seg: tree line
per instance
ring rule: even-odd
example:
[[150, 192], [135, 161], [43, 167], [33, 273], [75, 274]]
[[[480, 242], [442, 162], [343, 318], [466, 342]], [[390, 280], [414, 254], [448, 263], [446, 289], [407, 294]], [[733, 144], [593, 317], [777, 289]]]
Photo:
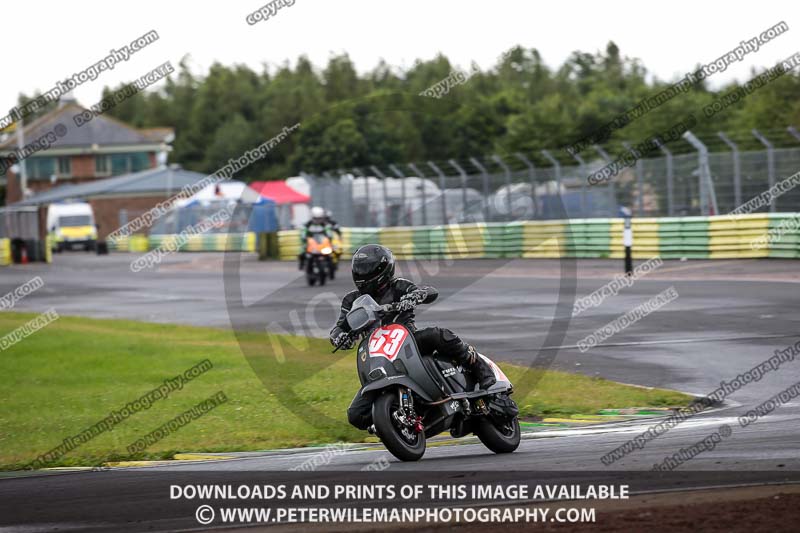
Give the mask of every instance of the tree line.
[[[301, 171], [312, 172], [378, 165], [389, 175], [388, 163], [438, 161], [523, 152], [539, 165], [550, 166], [539, 150], [548, 149], [567, 165], [575, 163], [565, 148], [594, 133], [642, 101], [662, 93], [678, 80], [656, 80], [638, 59], [623, 56], [613, 41], [598, 53], [574, 52], [557, 69], [547, 66], [535, 48], [514, 47], [502, 54], [489, 70], [459, 69], [442, 54], [402, 71], [382, 61], [370, 71], [359, 75], [347, 54], [331, 56], [325, 68], [316, 68], [304, 55], [291, 63], [257, 72], [247, 66], [214, 64], [203, 76], [190, 70], [187, 57], [159, 89], [137, 93], [106, 113], [139, 128], [169, 126], [177, 131], [169, 161], [200, 172], [213, 172], [232, 158], [274, 136], [284, 127], [299, 123], [302, 127], [260, 161], [241, 173], [246, 180], [281, 179]], [[612, 130], [602, 144], [612, 155], [623, 151], [623, 140], [636, 144], [672, 126], [676, 119], [693, 112], [698, 122], [693, 131], [713, 149], [727, 150], [715, 132], [724, 131], [744, 149], [761, 149], [749, 130], [757, 127], [779, 146], [798, 144], [786, 131], [787, 125], [800, 125], [800, 76], [793, 70], [773, 80], [708, 119], [703, 112], [714, 100], [740, 88], [737, 82], [712, 91], [706, 78], [618, 129]], [[464, 80], [461, 84], [448, 83], [448, 91], [437, 98], [419, 94], [444, 80]], [[675, 142], [670, 146], [676, 154], [692, 150], [685, 142]], [[590, 146], [582, 153], [587, 160], [597, 156]], [[105, 87], [103, 98], [121, 88]], [[36, 97], [22, 94], [19, 104]], [[751, 72], [753, 78], [773, 64]], [[455, 69], [467, 75], [453, 77]]]

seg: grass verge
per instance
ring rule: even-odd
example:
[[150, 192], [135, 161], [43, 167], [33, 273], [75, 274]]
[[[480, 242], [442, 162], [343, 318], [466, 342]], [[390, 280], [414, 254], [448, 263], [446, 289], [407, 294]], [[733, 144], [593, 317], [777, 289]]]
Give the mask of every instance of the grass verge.
[[[63, 317], [0, 353], [0, 469], [19, 469], [62, 443], [64, 439], [80, 433], [151, 390], [208, 358], [214, 367], [167, 395], [52, 461], [47, 466], [87, 466], [128, 459], [165, 459], [181, 452], [220, 452], [303, 446], [338, 441], [363, 442], [368, 435], [348, 426], [345, 409], [358, 387], [352, 352], [332, 354], [326, 340], [282, 337], [283, 361], [276, 359], [269, 347], [278, 337], [264, 333], [246, 333], [238, 339], [228, 330], [112, 320]], [[512, 365], [501, 365], [516, 387], [515, 397], [524, 415], [568, 417], [572, 415], [594, 413], [603, 408], [685, 406], [691, 398], [677, 392], [624, 385], [601, 379], [553, 371], [531, 371]], [[138, 453], [128, 453], [127, 446], [221, 390], [229, 400]], [[296, 394], [301, 402], [342, 423], [334, 425], [310, 424], [287, 410], [276, 397], [279, 387], [265, 387], [257, 375], [263, 375]], [[36, 314], [0, 312], [0, 336], [35, 318]], [[239, 340], [265, 355], [251, 359], [253, 367], [243, 355]]]

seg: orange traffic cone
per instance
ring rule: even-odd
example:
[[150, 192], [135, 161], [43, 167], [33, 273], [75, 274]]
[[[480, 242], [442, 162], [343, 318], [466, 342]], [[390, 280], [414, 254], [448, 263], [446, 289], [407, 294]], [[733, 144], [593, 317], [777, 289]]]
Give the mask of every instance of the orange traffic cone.
[[21, 249], [21, 264], [28, 264], [29, 260], [28, 261], [27, 249], [24, 245]]

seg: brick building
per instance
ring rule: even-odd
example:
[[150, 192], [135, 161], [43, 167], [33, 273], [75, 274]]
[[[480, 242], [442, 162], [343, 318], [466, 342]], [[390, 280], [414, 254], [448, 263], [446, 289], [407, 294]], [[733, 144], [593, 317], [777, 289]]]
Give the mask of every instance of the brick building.
[[[19, 150], [17, 136], [12, 133], [0, 139], [0, 179], [6, 178], [6, 206], [23, 199], [61, 185], [83, 183], [125, 174], [135, 173], [158, 166], [160, 160], [164, 163], [175, 133], [171, 128], [136, 129], [107, 115], [93, 116], [89, 121], [77, 126], [74, 117], [91, 113], [76, 102], [62, 98], [58, 108], [24, 126], [24, 148]], [[19, 168], [20, 160], [24, 161], [27, 177], [27, 194], [23, 195], [20, 172], [15, 173], [10, 167], [16, 162]]]
[[205, 174], [186, 170], [177, 165], [170, 165], [144, 170], [130, 174], [97, 180], [89, 180], [79, 184], [67, 184], [58, 186], [17, 203], [10, 207], [36, 206], [43, 208], [53, 203], [75, 200], [85, 201], [91, 204], [98, 227], [98, 236], [101, 241], [109, 234], [159, 203], [176, 195], [182, 188], [194, 185], [207, 177]]

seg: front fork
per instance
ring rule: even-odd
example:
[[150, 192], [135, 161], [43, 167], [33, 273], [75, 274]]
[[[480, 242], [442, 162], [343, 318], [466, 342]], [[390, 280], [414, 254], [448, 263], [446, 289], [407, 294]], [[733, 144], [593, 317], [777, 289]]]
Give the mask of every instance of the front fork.
[[416, 433], [421, 433], [425, 430], [422, 421], [422, 417], [417, 415], [414, 410], [413, 397], [410, 389], [401, 387], [397, 389], [400, 408], [394, 415], [398, 422], [410, 428]]

